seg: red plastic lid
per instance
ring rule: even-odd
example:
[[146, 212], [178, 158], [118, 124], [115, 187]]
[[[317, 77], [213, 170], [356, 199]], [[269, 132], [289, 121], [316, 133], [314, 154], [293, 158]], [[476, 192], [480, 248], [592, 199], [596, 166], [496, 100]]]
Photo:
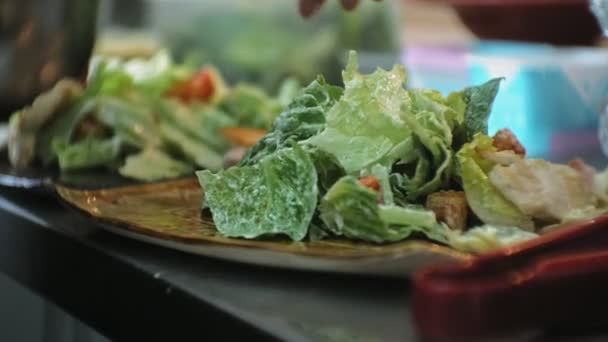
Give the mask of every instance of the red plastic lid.
[[588, 5], [588, 0], [428, 0], [426, 1], [449, 3], [447, 4], [462, 6], [511, 6], [515, 5], [520, 6], [527, 6], [548, 5], [552, 6], [567, 5]]
[[421, 271], [415, 275], [413, 283], [413, 312], [415, 325], [420, 335], [435, 340], [468, 340], [475, 337], [490, 337], [520, 334], [559, 326], [565, 324], [572, 326], [608, 321], [608, 215], [594, 220], [576, 224], [520, 245], [502, 249], [481, 256], [465, 263], [442, 266]]

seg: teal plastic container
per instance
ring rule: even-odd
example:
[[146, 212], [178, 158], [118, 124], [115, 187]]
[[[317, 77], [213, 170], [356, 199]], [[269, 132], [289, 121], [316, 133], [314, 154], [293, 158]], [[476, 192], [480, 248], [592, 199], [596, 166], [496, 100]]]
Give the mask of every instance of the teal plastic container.
[[608, 49], [590, 48], [558, 48], [546, 45], [519, 43], [495, 42], [485, 42], [475, 45], [467, 57], [468, 68], [471, 84], [478, 84], [494, 77], [506, 77], [494, 104], [489, 126], [490, 135], [502, 128], [510, 128], [525, 146], [530, 156], [546, 158], [557, 161], [563, 161], [576, 156], [597, 155], [601, 149], [598, 137], [598, 118], [602, 108], [608, 103]]

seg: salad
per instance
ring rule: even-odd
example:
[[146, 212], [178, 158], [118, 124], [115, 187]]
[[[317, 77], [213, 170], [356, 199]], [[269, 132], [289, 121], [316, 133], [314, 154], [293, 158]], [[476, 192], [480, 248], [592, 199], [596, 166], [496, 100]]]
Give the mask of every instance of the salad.
[[188, 5], [181, 1], [164, 3], [156, 2], [151, 8], [153, 26], [162, 32], [163, 40], [178, 59], [194, 58], [212, 64], [218, 68], [228, 80], [246, 80], [269, 90], [277, 89], [286, 74], [307, 83], [321, 73], [332, 82], [340, 82], [340, 68], [344, 65], [343, 51], [356, 50], [367, 55], [362, 61], [369, 60], [371, 64], [392, 65], [400, 56], [398, 5], [391, 2], [376, 3], [365, 1], [360, 2], [357, 11], [345, 13], [337, 2], [327, 2], [322, 10], [304, 22], [290, 1], [266, 0], [252, 2], [247, 0], [209, 0]]
[[596, 216], [604, 212], [607, 198], [607, 172], [598, 173], [578, 159], [565, 166], [543, 160], [526, 158], [525, 149], [509, 130], [501, 130], [493, 137], [488, 136], [487, 125], [493, 102], [502, 80], [498, 78], [445, 96], [434, 90], [405, 88], [406, 70], [398, 64], [389, 71], [378, 69], [369, 75], [358, 72], [357, 54], [351, 51], [348, 64], [343, 72], [344, 87], [330, 85], [320, 76], [302, 90], [275, 120], [270, 131], [249, 150], [237, 165], [222, 171], [204, 170], [196, 172], [204, 193], [203, 210], [210, 210], [219, 233], [229, 237], [250, 239], [287, 238], [295, 241], [343, 238], [380, 244], [399, 241], [413, 237], [423, 237], [467, 252], [478, 252], [530, 239], [565, 222]]
[[225, 153], [236, 144], [251, 145], [269, 129], [274, 119], [291, 100], [299, 88], [297, 82], [286, 79], [277, 96], [271, 97], [257, 87], [245, 84], [228, 87], [215, 69], [209, 67], [197, 70], [186, 64], [176, 65], [166, 52], [162, 51], [149, 59], [94, 58], [91, 63], [91, 71], [85, 86], [75, 80], [65, 79], [58, 82], [54, 88], [38, 97], [31, 105], [14, 113], [10, 118], [8, 147], [10, 163], [19, 170], [36, 164], [46, 168], [58, 166], [62, 173], [92, 168], [105, 168], [128, 178], [144, 181], [152, 181], [189, 175], [198, 167], [217, 171], [223, 167]]

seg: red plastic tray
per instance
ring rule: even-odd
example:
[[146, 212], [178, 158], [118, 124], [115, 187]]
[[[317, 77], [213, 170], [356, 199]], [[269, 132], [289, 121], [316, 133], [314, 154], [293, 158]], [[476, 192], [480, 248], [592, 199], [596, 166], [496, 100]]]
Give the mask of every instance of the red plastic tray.
[[416, 274], [413, 281], [413, 310], [414, 322], [419, 334], [429, 339], [450, 341], [469, 340], [473, 338], [517, 335], [565, 325], [569, 327], [584, 326], [603, 322], [608, 323], [608, 215], [593, 220], [574, 224], [525, 243], [483, 255], [468, 262], [427, 269]]

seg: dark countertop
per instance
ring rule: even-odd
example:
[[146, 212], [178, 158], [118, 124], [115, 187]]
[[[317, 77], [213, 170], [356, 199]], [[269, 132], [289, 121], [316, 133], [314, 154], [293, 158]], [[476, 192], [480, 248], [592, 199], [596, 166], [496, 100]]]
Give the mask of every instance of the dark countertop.
[[51, 300], [105, 335], [116, 340], [170, 339], [187, 336], [202, 336], [228, 338], [251, 337], [297, 341], [341, 340], [406, 341], [414, 338], [408, 311], [408, 283], [401, 280], [284, 271], [237, 264], [182, 253], [125, 239], [97, 229], [88, 221], [65, 208], [50, 196], [4, 189], [0, 191], [0, 271]]
[[[119, 237], [98, 229], [89, 221], [65, 208], [52, 195], [5, 189], [0, 191], [0, 271], [43, 296], [113, 340], [177, 340], [197, 336], [210, 340], [235, 340], [243, 338], [258, 340], [321, 341], [404, 341], [417, 340], [410, 321], [408, 282], [399, 279], [362, 277], [286, 271], [236, 264], [177, 252]], [[533, 341], [608, 341], [607, 335], [586, 337], [558, 338], [553, 333]]]

